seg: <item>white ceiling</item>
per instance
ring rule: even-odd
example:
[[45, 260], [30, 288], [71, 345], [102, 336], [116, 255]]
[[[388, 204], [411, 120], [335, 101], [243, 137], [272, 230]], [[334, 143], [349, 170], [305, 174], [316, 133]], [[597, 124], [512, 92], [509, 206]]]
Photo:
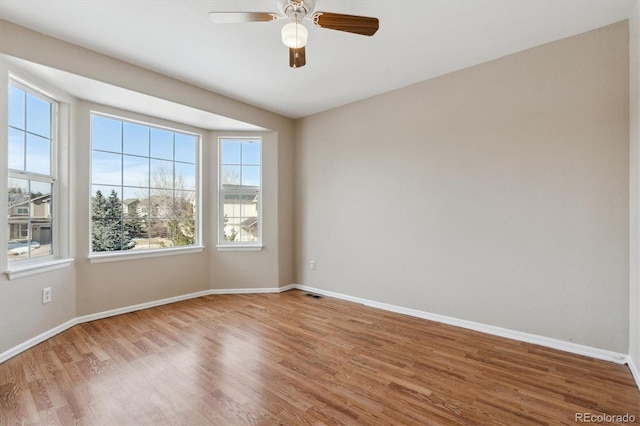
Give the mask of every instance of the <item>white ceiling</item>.
[[307, 66], [297, 69], [288, 68], [288, 49], [280, 41], [280, 30], [286, 21], [240, 24], [213, 24], [207, 19], [210, 11], [278, 11], [277, 0], [227, 0], [215, 1], [193, 0], [0, 0], [0, 18], [170, 76], [259, 107], [293, 118], [302, 117], [553, 41], [627, 19], [636, 0], [316, 0], [316, 10], [321, 11], [379, 17], [380, 29], [374, 37], [367, 37], [318, 28], [308, 22]]

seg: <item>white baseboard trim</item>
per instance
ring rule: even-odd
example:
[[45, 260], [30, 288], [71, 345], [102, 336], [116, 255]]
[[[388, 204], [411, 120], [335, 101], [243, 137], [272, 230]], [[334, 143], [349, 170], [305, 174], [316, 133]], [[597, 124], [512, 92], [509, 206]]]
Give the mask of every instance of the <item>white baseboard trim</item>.
[[92, 314], [81, 316], [76, 318], [76, 323], [79, 324], [124, 314], [136, 311], [173, 303], [186, 300], [209, 295], [209, 290], [197, 292], [153, 301], [124, 307]]
[[72, 327], [79, 324], [106, 318], [145, 309], [210, 295], [236, 294], [275, 293], [279, 293], [296, 288], [295, 284], [285, 286], [276, 288], [258, 288], [236, 289], [213, 289], [157, 300], [101, 312], [82, 316], [74, 318], [20, 344], [1, 353], [0, 354], [0, 364], [7, 360]]
[[208, 290], [207, 294], [211, 295], [226, 294], [254, 294], [275, 293], [279, 293], [287, 291], [296, 288], [295, 284], [291, 284], [283, 287], [273, 288], [252, 288], [230, 289], [218, 289]]
[[628, 356], [627, 362], [626, 362], [633, 376], [638, 389], [640, 389], [640, 371], [636, 365], [635, 364], [631, 356]]
[[[619, 364], [629, 363], [628, 355], [593, 347], [578, 344], [547, 337], [489, 325], [408, 308], [370, 300], [302, 285], [296, 285], [295, 288], [306, 291], [340, 299], [358, 303], [388, 311], [407, 315], [489, 334], [560, 350], [571, 353], [586, 356]], [[635, 376], [638, 383], [639, 376]]]
[[42, 342], [78, 324], [177, 302], [209, 295], [237, 294], [279, 293], [293, 289], [297, 289], [366, 305], [388, 311], [425, 319], [473, 330], [489, 334], [535, 344], [572, 353], [621, 364], [628, 364], [635, 380], [640, 389], [640, 372], [628, 355], [582, 345], [546, 337], [441, 315], [384, 303], [338, 293], [298, 284], [293, 284], [276, 288], [217, 289], [212, 289], [168, 298], [82, 316], [74, 318], [20, 344], [1, 353], [0, 358], [1, 363]]
[[9, 359], [19, 354], [68, 329], [77, 324], [76, 319], [74, 318], [47, 331], [1, 353], [0, 354], [0, 364]]

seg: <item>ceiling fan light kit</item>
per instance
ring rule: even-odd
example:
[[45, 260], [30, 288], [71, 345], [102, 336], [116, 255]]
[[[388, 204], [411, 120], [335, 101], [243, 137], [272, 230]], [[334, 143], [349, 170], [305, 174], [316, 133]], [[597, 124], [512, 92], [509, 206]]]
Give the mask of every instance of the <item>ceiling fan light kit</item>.
[[290, 22], [283, 27], [281, 33], [283, 43], [289, 48], [290, 67], [298, 68], [306, 65], [306, 55], [305, 48], [308, 37], [308, 30], [300, 22], [306, 19], [318, 27], [367, 36], [375, 35], [379, 27], [378, 18], [322, 12], [314, 12], [315, 0], [278, 0], [280, 14], [267, 12], [209, 12], [209, 19], [216, 24], [230, 23], [267, 22], [288, 18]]
[[283, 27], [281, 32], [282, 36], [282, 40], [285, 45], [290, 48], [297, 49], [304, 47], [306, 44], [308, 36], [308, 30], [302, 25], [296, 22], [290, 22]]

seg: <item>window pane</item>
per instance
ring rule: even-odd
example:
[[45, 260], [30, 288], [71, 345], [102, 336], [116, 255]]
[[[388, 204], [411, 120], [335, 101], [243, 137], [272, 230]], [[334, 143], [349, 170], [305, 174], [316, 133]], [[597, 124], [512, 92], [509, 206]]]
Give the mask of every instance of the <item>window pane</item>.
[[31, 227], [31, 241], [29, 246], [30, 252], [30, 257], [48, 256], [52, 254], [52, 224], [50, 219], [38, 219], [36, 220], [32, 220]]
[[28, 258], [29, 250], [29, 242], [28, 235], [29, 237], [28, 219], [21, 220], [15, 219], [9, 219], [9, 226], [8, 256], [10, 260], [24, 259]]
[[92, 149], [116, 152], [122, 152], [122, 125], [121, 121], [96, 115], [92, 115], [91, 136]]
[[173, 217], [174, 191], [170, 188], [165, 189], [152, 189], [150, 192], [150, 216], [154, 218], [169, 218]]
[[125, 187], [123, 190], [123, 203], [126, 207], [124, 211], [125, 217], [149, 217], [149, 189], [145, 187]]
[[91, 218], [115, 218], [118, 211], [117, 203], [115, 200], [120, 198], [120, 193], [121, 187], [117, 186], [96, 185], [92, 186], [91, 213]]
[[174, 218], [189, 219], [193, 219], [195, 210], [195, 191], [176, 191], [174, 198], [174, 209], [173, 216]]
[[[14, 217], [28, 215], [28, 211], [30, 198], [29, 187], [29, 181], [24, 179], [9, 178], [8, 187], [8, 201], [9, 217], [10, 219]], [[26, 213], [23, 209], [27, 209]]]
[[174, 246], [173, 239], [173, 235], [171, 231], [171, 227], [170, 220], [166, 219], [152, 219], [151, 222], [149, 238], [150, 248], [161, 248], [172, 247]]
[[258, 240], [257, 235], [257, 217], [253, 218], [243, 218], [241, 225], [240, 241], [249, 242], [253, 242]]
[[242, 165], [242, 176], [241, 180], [243, 186], [260, 187], [260, 166], [246, 166]]
[[8, 110], [8, 125], [23, 130], [25, 129], [25, 107], [26, 93], [22, 90], [14, 86], [9, 85]]
[[11, 128], [9, 128], [8, 160], [8, 168], [20, 171], [24, 171], [25, 169], [24, 157], [25, 151], [25, 132]]
[[240, 241], [258, 241], [258, 197], [257, 193], [242, 193], [241, 216], [241, 222]]
[[44, 220], [45, 219], [50, 222], [52, 215], [52, 183], [44, 182], [31, 181], [31, 187], [30, 191], [31, 201], [31, 215], [32, 219]]
[[258, 197], [257, 193], [243, 193], [241, 196], [241, 217], [257, 217], [258, 213]]
[[221, 157], [221, 164], [233, 164], [237, 165], [241, 164], [241, 141], [226, 140], [222, 142]]
[[226, 165], [222, 166], [221, 175], [221, 184], [224, 188], [225, 185], [240, 185], [241, 170], [240, 166], [233, 165], [231, 166]]
[[100, 191], [103, 197], [107, 197], [112, 193], [110, 192], [114, 191], [119, 195], [121, 190], [121, 186], [103, 185], [92, 185], [92, 196], [96, 195], [97, 191]]
[[139, 155], [145, 157], [149, 157], [149, 127], [127, 122], [123, 122], [123, 152], [127, 154]]
[[139, 249], [148, 248], [148, 229], [147, 231], [149, 210], [148, 211], [149, 199], [149, 192], [147, 188], [123, 188], [123, 202], [124, 228], [128, 233], [128, 235], [132, 240], [135, 249]]
[[261, 165], [260, 157], [261, 159], [260, 150], [260, 143], [256, 141], [242, 141], [242, 165]]
[[175, 185], [176, 189], [196, 190], [196, 169], [195, 164], [175, 163]]
[[191, 219], [186, 219], [182, 220], [176, 219], [171, 222], [173, 237], [173, 242], [174, 246], [184, 246], [191, 245], [195, 243], [195, 222]]
[[228, 217], [224, 216], [224, 233], [223, 237], [224, 241], [231, 242], [236, 241], [240, 241], [240, 225], [241, 219], [236, 217]]
[[173, 150], [173, 132], [168, 131], [163, 129], [151, 128], [151, 157], [172, 160], [174, 159]]
[[46, 138], [51, 138], [51, 103], [35, 96], [27, 92], [27, 106], [26, 129], [29, 133], [33, 133]]
[[224, 194], [223, 213], [224, 218], [233, 217], [239, 217], [241, 214], [241, 209], [240, 194]]
[[10, 260], [17, 260], [50, 255], [53, 254], [52, 243], [53, 235], [52, 228], [52, 192], [53, 184], [48, 182], [30, 181], [26, 179], [9, 178], [8, 186], [9, 230], [8, 252]]
[[[147, 250], [151, 248], [149, 235], [147, 231], [147, 227], [148, 226], [144, 225], [143, 230], [138, 234], [132, 234], [132, 241], [134, 245], [131, 250]], [[125, 226], [130, 227], [131, 225], [129, 220], [125, 220]], [[144, 219], [143, 223], [147, 223], [149, 221]]]
[[26, 147], [26, 171], [29, 172], [50, 175], [51, 173], [51, 143], [49, 139], [30, 134], [27, 134]]
[[174, 184], [174, 174], [173, 167], [174, 163], [170, 161], [151, 159], [151, 188], [173, 188]]
[[148, 186], [149, 180], [149, 159], [141, 157], [124, 155], [123, 158], [123, 185], [132, 186]]
[[93, 151], [92, 156], [92, 184], [117, 185], [121, 185], [122, 181], [122, 155], [97, 151]]
[[175, 133], [175, 160], [195, 164], [196, 158], [196, 137], [192, 135], [188, 135], [179, 133]]
[[122, 223], [120, 219], [107, 218], [105, 219], [94, 219], [92, 222], [92, 251], [97, 252], [112, 251], [121, 250], [123, 246], [123, 240]]
[[52, 243], [53, 236], [52, 231], [52, 216], [53, 211], [52, 206], [52, 196], [53, 184], [45, 182], [39, 182], [31, 181], [31, 188], [31, 257], [40, 256], [47, 256], [53, 254]]

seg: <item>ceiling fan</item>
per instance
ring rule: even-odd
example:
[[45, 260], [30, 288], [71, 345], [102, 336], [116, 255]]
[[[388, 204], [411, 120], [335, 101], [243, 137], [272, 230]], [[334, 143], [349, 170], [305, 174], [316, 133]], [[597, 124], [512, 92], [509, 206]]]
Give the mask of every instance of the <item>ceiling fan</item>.
[[324, 12], [314, 12], [314, 0], [278, 0], [280, 13], [258, 12], [209, 12], [209, 19], [216, 24], [231, 23], [264, 22], [269, 22], [288, 18], [290, 22], [282, 27], [282, 41], [289, 49], [289, 65], [293, 68], [299, 68], [306, 64], [305, 46], [307, 41], [308, 31], [302, 24], [302, 20], [308, 20], [319, 27], [368, 36], [374, 35], [380, 26], [377, 18]]

